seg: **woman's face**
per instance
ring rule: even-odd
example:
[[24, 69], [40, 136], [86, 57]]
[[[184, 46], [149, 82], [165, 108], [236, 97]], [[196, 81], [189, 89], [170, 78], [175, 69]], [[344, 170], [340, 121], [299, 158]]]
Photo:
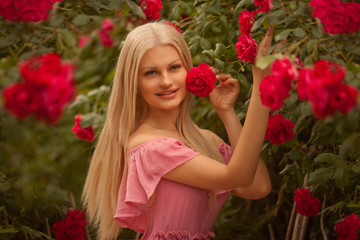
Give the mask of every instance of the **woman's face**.
[[164, 45], [149, 49], [144, 55], [141, 60], [140, 63], [138, 75], [138, 90], [148, 105], [150, 110], [170, 110], [178, 108], [180, 104], [186, 96], [186, 81], [185, 81], [187, 73], [186, 69], [176, 48], [170, 45]]

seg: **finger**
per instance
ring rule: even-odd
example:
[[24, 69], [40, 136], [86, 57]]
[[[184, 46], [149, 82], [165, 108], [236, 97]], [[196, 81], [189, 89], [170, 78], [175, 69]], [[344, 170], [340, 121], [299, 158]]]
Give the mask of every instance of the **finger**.
[[230, 75], [232, 74], [224, 73], [220, 73], [216, 75], [217, 79], [221, 81], [225, 81], [233, 76]]
[[273, 53], [273, 54], [276, 53], [280, 52], [280, 51], [285, 45], [287, 41], [288, 40], [284, 39], [282, 40], [281, 40], [274, 50]]
[[216, 75], [220, 73], [219, 70], [213, 67], [210, 67], [210, 69], [212, 69], [214, 74]]
[[266, 33], [264, 38], [263, 39], [260, 43], [259, 46], [258, 51], [260, 51], [260, 53], [267, 53], [271, 47], [272, 40], [273, 36], [273, 27], [270, 25]]

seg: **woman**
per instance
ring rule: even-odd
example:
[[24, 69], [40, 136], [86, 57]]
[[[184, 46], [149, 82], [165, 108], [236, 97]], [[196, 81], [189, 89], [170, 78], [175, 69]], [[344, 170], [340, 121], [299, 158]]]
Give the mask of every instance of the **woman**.
[[[191, 94], [186, 91], [185, 80], [187, 73], [192, 67], [191, 55], [186, 44], [181, 35], [170, 25], [158, 22], [146, 24], [135, 29], [128, 35], [121, 50], [113, 83], [106, 120], [93, 156], [84, 188], [83, 199], [88, 212], [89, 219], [97, 226], [99, 239], [115, 239], [121, 227], [131, 228], [138, 232], [143, 232], [143, 239], [209, 239], [215, 235], [210, 230], [219, 210], [231, 191], [242, 198], [255, 199], [264, 197], [271, 191], [271, 184], [266, 167], [260, 156], [268, 119], [269, 109], [261, 104], [259, 93], [259, 83], [268, 70], [253, 68], [254, 85], [245, 123], [243, 128], [234, 111], [234, 105], [239, 92], [239, 83], [228, 74], [219, 73], [214, 70], [222, 84], [216, 87], [210, 95], [211, 102], [223, 122], [228, 133], [232, 148], [225, 144], [220, 138], [210, 131], [199, 129], [190, 118], [188, 110]], [[259, 46], [257, 59], [270, 50], [273, 31], [270, 27]]]

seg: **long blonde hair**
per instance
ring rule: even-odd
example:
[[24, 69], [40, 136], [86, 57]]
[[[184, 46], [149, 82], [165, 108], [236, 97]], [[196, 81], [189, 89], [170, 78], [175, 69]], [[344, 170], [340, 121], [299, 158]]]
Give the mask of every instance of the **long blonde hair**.
[[[159, 22], [153, 22], [138, 27], [128, 34], [124, 43], [118, 60], [107, 111], [106, 119], [97, 143], [90, 165], [83, 192], [82, 199], [90, 221], [98, 230], [98, 239], [116, 239], [119, 233], [120, 227], [113, 219], [116, 208], [119, 188], [123, 176], [123, 172], [127, 167], [127, 161], [128, 141], [130, 136], [144, 117], [146, 113], [146, 105], [137, 92], [138, 67], [141, 59], [147, 50], [160, 45], [172, 45], [177, 49], [188, 72], [192, 67], [192, 59], [188, 48], [182, 36], [171, 26], [165, 23]], [[180, 107], [181, 108], [177, 123], [177, 128], [185, 144], [204, 155], [208, 156], [220, 161], [221, 156], [213, 142], [204, 138], [199, 129], [190, 118], [189, 107], [191, 95], [188, 93]]]

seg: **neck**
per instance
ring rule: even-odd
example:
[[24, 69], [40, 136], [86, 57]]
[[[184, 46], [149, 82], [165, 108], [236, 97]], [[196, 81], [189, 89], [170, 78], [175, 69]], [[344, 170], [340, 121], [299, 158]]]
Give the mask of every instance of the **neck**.
[[161, 111], [150, 111], [148, 115], [143, 122], [148, 124], [155, 128], [167, 130], [176, 130], [176, 123], [179, 112], [179, 110], [169, 111], [163, 111], [159, 110]]

